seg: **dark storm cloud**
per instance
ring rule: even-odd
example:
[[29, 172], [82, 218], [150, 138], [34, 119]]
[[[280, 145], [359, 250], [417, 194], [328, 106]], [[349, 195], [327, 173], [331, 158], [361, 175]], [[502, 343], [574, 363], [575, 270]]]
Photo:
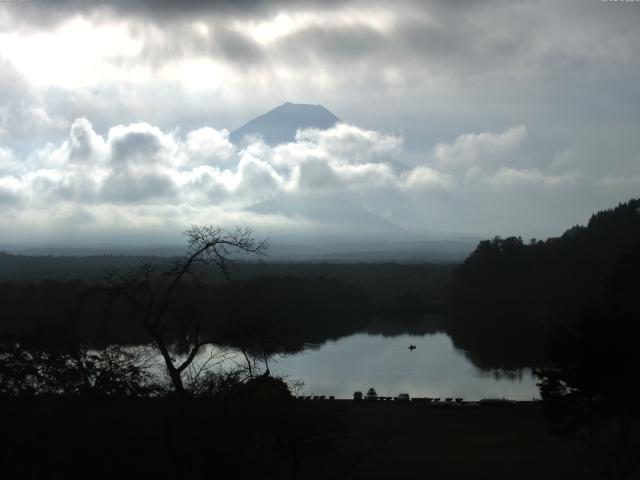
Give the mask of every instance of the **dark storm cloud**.
[[364, 60], [385, 55], [389, 50], [390, 39], [383, 33], [370, 26], [363, 25], [353, 26], [343, 26], [339, 25], [323, 26], [316, 25], [284, 37], [275, 44], [275, 55], [281, 55], [292, 61], [299, 62], [303, 60], [314, 61], [322, 61], [340, 64], [345, 63], [355, 63]]
[[[541, 7], [535, 8], [523, 2], [431, 2], [397, 1], [391, 26], [387, 31], [365, 21], [377, 9], [388, 10], [389, 3], [352, 0], [325, 5], [321, 2], [245, 2], [215, 5], [189, 1], [182, 12], [173, 2], [164, 2], [147, 16], [139, 15], [136, 19], [153, 23], [168, 21], [163, 27], [166, 36], [161, 45], [149, 44], [141, 56], [155, 59], [156, 64], [191, 55], [199, 55], [223, 59], [233, 64], [257, 66], [262, 64], [284, 62], [295, 65], [306, 60], [327, 68], [362, 63], [402, 67], [404, 74], [410, 77], [421, 74], [420, 70], [425, 68], [439, 75], [506, 72], [545, 74], [556, 76], [580, 74], [606, 62], [614, 67], [619, 63], [634, 65], [634, 45], [640, 40], [636, 22], [640, 19], [640, 9], [608, 9], [600, 3], [578, 8], [579, 3], [567, 2], [559, 5], [553, 2], [543, 2]], [[300, 28], [275, 40], [272, 45], [260, 46], [248, 33], [229, 27], [236, 21], [271, 19], [282, 10], [290, 13], [314, 11], [318, 18], [333, 9], [339, 12], [332, 21], [319, 22], [313, 19]], [[185, 26], [195, 19], [201, 20], [212, 30], [204, 36]], [[115, 4], [117, 14], [124, 17], [136, 16], [120, 4]], [[343, 22], [351, 15], [360, 16], [361, 23]], [[141, 14], [149, 5], [144, 3], [136, 7]]]
[[254, 18], [272, 14], [286, 8], [332, 8], [348, 2], [344, 0], [134, 0], [50, 0], [44, 1], [34, 0], [20, 5], [14, 9], [15, 19], [18, 23], [41, 27], [52, 26], [78, 14], [87, 16], [114, 15], [120, 18], [135, 18], [139, 20], [163, 23], [209, 16], [242, 16], [246, 18]]
[[251, 64], [255, 64], [259, 63], [263, 56], [261, 49], [252, 39], [243, 34], [227, 28], [217, 28], [212, 35], [212, 53], [219, 54], [235, 63]]
[[[242, 68], [259, 66], [265, 63], [312, 61], [315, 65], [322, 61], [327, 68], [361, 62], [401, 66], [406, 77], [423, 74], [418, 70], [426, 68], [440, 75], [478, 73], [482, 74], [508, 70], [566, 72], [587, 69], [606, 52], [610, 61], [632, 62], [635, 50], [629, 46], [637, 42], [637, 22], [640, 17], [640, 9], [621, 5], [612, 8], [603, 2], [542, 2], [535, 5], [524, 2], [472, 1], [402, 1], [392, 2], [348, 0], [319, 1], [267, 0], [213, 1], [196, 0], [174, 1], [165, 0], [111, 1], [54, 0], [46, 2], [33, 1], [17, 8], [6, 8], [12, 25], [24, 22], [38, 28], [46, 28], [79, 14], [99, 23], [108, 18], [129, 21], [132, 32], [143, 39], [143, 47], [138, 57], [124, 59], [117, 57], [111, 60], [128, 65], [132, 62], [146, 62], [157, 67], [179, 58], [198, 56], [221, 59]], [[313, 18], [301, 28], [279, 38], [271, 45], [260, 45], [244, 30], [236, 28], [238, 22], [269, 20], [283, 12], [290, 14], [314, 12], [317, 17], [333, 12], [332, 21], [318, 23]], [[352, 14], [365, 19], [377, 9], [386, 11], [394, 17], [390, 30], [382, 30], [366, 22], [346, 23], [341, 20]], [[210, 27], [205, 34], [192, 28], [194, 20]], [[160, 28], [161, 35], [146, 35], [148, 26]]]
[[490, 25], [478, 25], [461, 18], [456, 23], [459, 28], [452, 28], [452, 24], [443, 23], [433, 24], [426, 24], [418, 20], [408, 19], [398, 26], [393, 53], [402, 52], [408, 57], [416, 61], [427, 61], [439, 67], [446, 67], [454, 71], [489, 71], [511, 65], [514, 60], [522, 53], [526, 44], [521, 37], [509, 35], [500, 36], [494, 35]]
[[518, 56], [525, 53], [526, 43], [521, 37], [506, 35], [495, 35], [490, 25], [482, 26], [459, 19], [455, 23], [464, 25], [461, 31], [440, 20], [434, 23], [421, 18], [402, 18], [394, 26], [392, 31], [386, 32], [369, 25], [315, 25], [278, 39], [271, 53], [272, 57], [283, 56], [289, 60], [313, 59], [338, 64], [365, 62], [374, 62], [378, 65], [388, 66], [395, 65], [410, 67], [409, 74], [421, 64], [445, 68], [447, 72], [489, 71], [499, 68], [510, 67]]
[[132, 27], [136, 34], [145, 37], [145, 43], [139, 55], [132, 57], [117, 56], [109, 59], [114, 63], [123, 67], [128, 67], [146, 63], [154, 67], [161, 67], [166, 63], [177, 59], [193, 57], [200, 57], [221, 58], [233, 65], [244, 67], [251, 66], [259, 66], [265, 58], [263, 49], [250, 37], [245, 33], [229, 28], [226, 21], [218, 19], [209, 19], [204, 23], [208, 28], [207, 32], [195, 31], [189, 23], [179, 23], [162, 26], [162, 36], [146, 35], [150, 32], [140, 27]]

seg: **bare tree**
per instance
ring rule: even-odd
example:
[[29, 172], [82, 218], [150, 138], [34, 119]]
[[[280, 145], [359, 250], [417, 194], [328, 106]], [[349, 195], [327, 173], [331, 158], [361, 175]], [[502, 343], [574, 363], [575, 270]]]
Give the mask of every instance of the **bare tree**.
[[188, 278], [199, 281], [194, 268], [198, 265], [216, 266], [227, 279], [235, 256], [242, 253], [264, 256], [268, 247], [268, 241], [255, 241], [251, 228], [237, 228], [231, 231], [212, 226], [193, 226], [185, 232], [188, 240], [187, 253], [182, 257], [176, 259], [166, 268], [160, 269], [151, 262], [143, 263], [134, 270], [125, 274], [116, 271], [108, 274], [102, 289], [115, 296], [122, 296], [128, 300], [141, 317], [143, 327], [148, 333], [163, 359], [174, 389], [177, 394], [185, 394], [183, 374], [191, 365], [203, 347], [214, 344], [213, 338], [202, 338], [200, 332], [200, 324], [196, 321], [189, 322], [192, 331], [182, 339], [186, 352], [184, 359], [177, 360], [170, 352], [170, 340], [166, 334], [169, 309], [174, 305], [178, 287]]
[[241, 319], [229, 328], [223, 329], [224, 339], [242, 354], [245, 362], [245, 368], [248, 374], [248, 378], [253, 378], [261, 370], [257, 364], [259, 362], [263, 362], [264, 366], [264, 370], [261, 374], [266, 376], [270, 375], [269, 363], [268, 359], [274, 355], [279, 351], [285, 349], [286, 345], [282, 342], [278, 341], [274, 338], [274, 332], [275, 326], [272, 322], [273, 319], [261, 318], [246, 318]]

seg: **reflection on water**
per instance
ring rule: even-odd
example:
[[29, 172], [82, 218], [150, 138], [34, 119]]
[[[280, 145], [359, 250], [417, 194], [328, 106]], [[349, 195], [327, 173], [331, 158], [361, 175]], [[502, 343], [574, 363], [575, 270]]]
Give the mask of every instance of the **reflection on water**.
[[[387, 337], [364, 334], [357, 334], [334, 341], [329, 341], [318, 349], [283, 357], [269, 363], [272, 372], [303, 380], [305, 384], [301, 393], [307, 395], [334, 395], [338, 398], [350, 398], [355, 390], [365, 391], [370, 387], [374, 387], [379, 395], [393, 396], [404, 391], [412, 396], [451, 397], [462, 397], [469, 401], [492, 397], [504, 397], [516, 400], [529, 400], [539, 395], [531, 371], [525, 371], [521, 375], [510, 378], [488, 374], [480, 371], [469, 362], [460, 351], [455, 350], [448, 336], [444, 334], [420, 336], [402, 335]], [[413, 343], [417, 348], [411, 352], [408, 348]]]

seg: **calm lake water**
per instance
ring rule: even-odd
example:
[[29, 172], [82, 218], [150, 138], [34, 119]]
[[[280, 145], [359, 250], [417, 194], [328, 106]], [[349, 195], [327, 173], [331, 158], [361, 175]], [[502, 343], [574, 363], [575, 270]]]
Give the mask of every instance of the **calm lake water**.
[[[517, 400], [529, 400], [539, 395], [531, 371], [525, 371], [517, 378], [498, 378], [477, 369], [462, 353], [454, 348], [450, 339], [446, 334], [438, 334], [422, 336], [400, 335], [392, 337], [364, 334], [357, 334], [334, 341], [329, 341], [317, 349], [272, 360], [269, 365], [272, 372], [302, 380], [305, 384], [300, 393], [304, 395], [333, 395], [339, 398], [351, 398], [354, 391], [359, 390], [365, 392], [370, 387], [374, 387], [379, 395], [394, 396], [400, 393], [408, 393], [412, 396], [451, 397], [462, 397], [468, 400], [501, 397]], [[413, 352], [407, 348], [411, 343], [417, 347]]]

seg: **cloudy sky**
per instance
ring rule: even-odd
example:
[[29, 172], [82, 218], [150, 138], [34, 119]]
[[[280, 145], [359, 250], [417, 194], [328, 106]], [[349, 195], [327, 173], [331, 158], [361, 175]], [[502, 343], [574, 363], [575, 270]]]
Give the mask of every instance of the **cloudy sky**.
[[[536, 238], [558, 235], [567, 227], [588, 220], [589, 214], [640, 194], [640, 28], [640, 2], [566, 1], [310, 1], [260, 0], [218, 1], [32, 0], [0, 3], [0, 243], [88, 243], [114, 240], [172, 242], [189, 223], [244, 224], [269, 233], [320, 228], [304, 218], [251, 213], [251, 206], [264, 200], [335, 195], [418, 235], [485, 236], [517, 234]], [[344, 122], [327, 131], [303, 130], [292, 144], [266, 145], [258, 139], [237, 147], [228, 142], [229, 131], [286, 101], [324, 105]]]

